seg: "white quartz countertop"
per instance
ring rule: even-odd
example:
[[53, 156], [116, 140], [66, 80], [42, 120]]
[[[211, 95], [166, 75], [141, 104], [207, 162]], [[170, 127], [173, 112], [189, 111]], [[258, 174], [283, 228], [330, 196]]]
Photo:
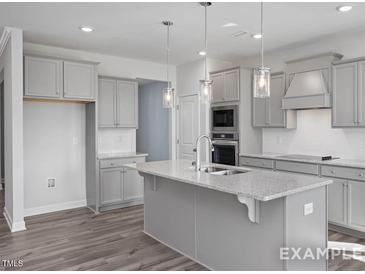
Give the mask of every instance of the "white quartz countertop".
[[344, 159], [340, 158], [340, 159], [327, 160], [325, 161], [309, 159], [295, 159], [283, 157], [287, 154], [273, 153], [243, 153], [245, 154], [240, 154], [241, 157], [251, 157], [267, 159], [280, 160], [297, 162], [310, 163], [325, 165], [341, 166], [348, 167], [361, 168], [365, 168], [365, 159]]
[[[319, 187], [324, 186], [333, 182], [331, 179], [308, 175], [290, 174], [282, 172], [275, 172], [267, 170], [261, 170], [238, 167], [225, 166], [231, 168], [244, 170], [248, 170], [249, 172], [226, 176], [209, 174], [204, 172], [196, 172], [191, 165], [191, 161], [185, 160], [170, 160], [168, 161], [158, 161], [125, 165], [131, 168], [137, 169], [139, 172], [162, 177], [215, 190], [251, 198], [262, 201], [268, 201]], [[224, 165], [209, 164], [222, 167]]]
[[99, 153], [98, 155], [98, 159], [102, 160], [103, 159], [109, 159], [122, 158], [139, 157], [145, 157], [149, 155], [145, 153], [135, 152], [111, 152], [109, 153]]

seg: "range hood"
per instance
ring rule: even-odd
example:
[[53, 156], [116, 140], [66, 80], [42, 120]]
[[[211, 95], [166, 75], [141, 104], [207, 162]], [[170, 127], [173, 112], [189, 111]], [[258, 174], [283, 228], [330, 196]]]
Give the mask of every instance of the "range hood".
[[328, 53], [297, 60], [287, 62], [287, 72], [288, 88], [284, 97], [282, 100], [282, 109], [302, 109], [325, 108], [330, 108], [331, 106], [330, 88], [331, 68], [331, 63], [342, 58], [342, 55], [334, 53]]

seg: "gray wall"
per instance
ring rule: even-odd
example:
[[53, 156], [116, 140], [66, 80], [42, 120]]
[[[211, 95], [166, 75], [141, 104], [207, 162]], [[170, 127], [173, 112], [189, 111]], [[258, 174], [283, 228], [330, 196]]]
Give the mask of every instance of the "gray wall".
[[144, 85], [139, 87], [139, 127], [136, 136], [136, 148], [138, 152], [144, 152], [149, 154], [146, 161], [152, 161], [165, 160], [169, 159], [169, 109], [164, 109], [162, 106], [162, 89], [168, 85], [164, 82], [157, 82]]

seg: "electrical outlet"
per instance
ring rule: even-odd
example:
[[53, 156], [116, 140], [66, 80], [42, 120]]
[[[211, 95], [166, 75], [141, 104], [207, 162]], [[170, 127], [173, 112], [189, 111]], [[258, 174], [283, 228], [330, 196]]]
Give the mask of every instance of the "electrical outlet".
[[54, 188], [55, 187], [55, 183], [56, 179], [54, 178], [49, 178], [47, 179], [48, 183], [48, 188]]
[[314, 209], [313, 206], [313, 202], [309, 203], [304, 205], [304, 216], [306, 216], [312, 214], [313, 214]]
[[78, 137], [73, 137], [73, 145], [78, 145], [79, 144], [79, 140]]

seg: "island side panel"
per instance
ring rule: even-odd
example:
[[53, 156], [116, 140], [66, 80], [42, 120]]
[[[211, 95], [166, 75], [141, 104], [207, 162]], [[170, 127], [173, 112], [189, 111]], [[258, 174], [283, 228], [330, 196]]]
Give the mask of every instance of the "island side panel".
[[[194, 200], [194, 187], [188, 184], [172, 181], [164, 178], [143, 174], [144, 178], [144, 210], [145, 232], [156, 239], [192, 258], [195, 256], [195, 231]], [[156, 189], [153, 188], [156, 182]]]
[[235, 195], [202, 188], [196, 188], [196, 216], [197, 260], [215, 270], [284, 270], [284, 262], [280, 260], [279, 251], [284, 243], [284, 198], [274, 200], [267, 202], [260, 202], [260, 224], [252, 223], [248, 218], [248, 211], [246, 205], [240, 203]]
[[[327, 261], [324, 255], [319, 260], [311, 258], [310, 252], [313, 252], [314, 256], [317, 256], [317, 248], [323, 250], [327, 248], [328, 229], [327, 224], [327, 186], [322, 187], [291, 195], [286, 198], [286, 247], [291, 248], [301, 248], [300, 254], [302, 258], [307, 247], [311, 249], [307, 255], [308, 256], [306, 260], [297, 260], [295, 257], [294, 260], [286, 260], [286, 264], [287, 270], [320, 270], [324, 271], [327, 270]], [[313, 203], [313, 213], [308, 215], [304, 215], [304, 206]], [[289, 257], [295, 253], [289, 251]]]

